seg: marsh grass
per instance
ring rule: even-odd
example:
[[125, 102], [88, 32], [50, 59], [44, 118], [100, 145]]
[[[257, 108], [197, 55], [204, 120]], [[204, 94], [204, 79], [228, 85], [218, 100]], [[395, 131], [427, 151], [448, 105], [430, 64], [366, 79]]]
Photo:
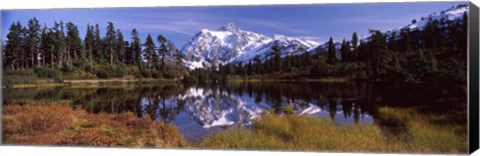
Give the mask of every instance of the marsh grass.
[[433, 153], [465, 153], [468, 149], [467, 127], [465, 123], [457, 123], [453, 121], [446, 115], [431, 114], [425, 115], [418, 114], [418, 109], [412, 108], [399, 108], [383, 107], [379, 109], [379, 116], [380, 118], [389, 122], [400, 121], [406, 126], [404, 134], [398, 134], [396, 139], [402, 141], [397, 141], [397, 144], [399, 144], [405, 148], [414, 151]]
[[352, 124], [336, 125], [329, 120], [324, 118], [290, 115], [279, 116], [267, 114], [255, 121], [253, 129], [230, 129], [213, 135], [206, 138], [198, 146], [205, 148], [239, 149], [274, 150], [326, 151], [353, 152], [385, 152], [418, 153], [465, 153], [467, 150], [466, 126], [445, 124], [439, 125], [430, 123], [431, 120], [437, 120], [443, 116], [423, 116], [416, 113], [415, 110], [409, 109], [385, 108], [379, 108], [379, 116], [385, 120], [394, 121], [404, 121], [406, 126], [406, 132], [395, 136], [386, 134], [384, 129], [376, 124], [366, 124], [358, 125]]
[[171, 125], [157, 122], [147, 119], [142, 119], [135, 116], [131, 113], [126, 113], [113, 115], [109, 114], [91, 114], [86, 112], [80, 108], [74, 110], [66, 104], [51, 104], [47, 105], [6, 105], [3, 109], [3, 143], [8, 144], [41, 145], [99, 146], [114, 146], [137, 147], [185, 147], [186, 143], [175, 127]]
[[[334, 124], [330, 119], [308, 116], [288, 115], [290, 114], [277, 115], [268, 111], [262, 114], [262, 117], [255, 120], [252, 128], [231, 128], [209, 136], [196, 143], [187, 143], [180, 134], [175, 126], [150, 120], [148, 116], [144, 119], [136, 117], [133, 113], [111, 114], [91, 114], [86, 112], [81, 108], [72, 108], [66, 103], [56, 104], [5, 105], [3, 109], [3, 143], [8, 144], [90, 146], [157, 147], [187, 147], [217, 149], [269, 150], [322, 151], [351, 152], [389, 152], [412, 153], [467, 153], [467, 133], [466, 124], [450, 123], [447, 115], [425, 115], [418, 113], [418, 109], [408, 108], [402, 108], [382, 107], [378, 109], [378, 116], [374, 119], [374, 123], [366, 124]], [[397, 123], [393, 127], [401, 129], [399, 132], [385, 127], [392, 127], [389, 123]]]

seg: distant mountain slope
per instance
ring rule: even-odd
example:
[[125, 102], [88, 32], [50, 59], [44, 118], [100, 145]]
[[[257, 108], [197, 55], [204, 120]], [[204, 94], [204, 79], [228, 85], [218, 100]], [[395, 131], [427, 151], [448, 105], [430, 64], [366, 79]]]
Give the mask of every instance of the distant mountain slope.
[[[281, 58], [290, 55], [300, 55], [306, 52], [315, 53], [322, 49], [323, 53], [327, 51], [328, 43], [319, 44], [318, 42], [292, 37], [288, 37], [281, 35], [275, 35], [271, 38], [261, 34], [244, 30], [232, 23], [228, 24], [216, 30], [203, 29], [190, 39], [181, 50], [184, 55], [185, 66], [190, 69], [201, 68], [209, 68], [214, 64], [217, 68], [219, 64], [240, 63], [247, 63], [257, 57], [263, 62], [272, 56], [272, 47], [276, 41], [281, 49]], [[448, 27], [449, 22], [462, 20], [464, 14], [469, 12], [469, 5], [459, 5], [437, 13], [433, 13], [418, 20], [416, 19], [409, 24], [391, 30], [384, 33], [388, 38], [394, 33], [399, 37], [401, 30], [416, 31], [422, 31], [430, 20], [440, 22], [441, 27]], [[337, 50], [337, 57], [340, 57], [339, 50], [341, 45], [338, 41], [334, 43]], [[371, 38], [371, 33], [359, 39], [365, 42]]]

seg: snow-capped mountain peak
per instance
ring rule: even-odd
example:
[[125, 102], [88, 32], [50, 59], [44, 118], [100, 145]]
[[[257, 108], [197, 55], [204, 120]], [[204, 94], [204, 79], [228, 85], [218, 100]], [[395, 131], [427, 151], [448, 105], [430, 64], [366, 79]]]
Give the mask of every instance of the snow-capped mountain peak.
[[224, 26], [222, 26], [222, 27], [217, 30], [219, 31], [226, 31], [237, 32], [241, 30], [240, 28], [233, 23], [231, 22], [230, 22]]
[[276, 41], [282, 45], [282, 56], [286, 56], [287, 53], [292, 53], [297, 54], [318, 45], [316, 42], [293, 37], [288, 37], [281, 35], [274, 35], [273, 39], [264, 35], [242, 29], [238, 26], [231, 22], [215, 30], [203, 29], [189, 40], [189, 41], [181, 50], [184, 54], [185, 58], [184, 59], [185, 64], [189, 69], [202, 68], [209, 68], [213, 65], [217, 68], [219, 64], [238, 63], [240, 62], [245, 63], [252, 60], [256, 57], [259, 57], [265, 59], [271, 51], [274, 41]]
[[442, 22], [452, 21], [457, 19], [462, 18], [464, 13], [469, 13], [469, 6], [467, 5], [460, 5], [456, 7], [458, 8], [453, 7], [446, 10], [444, 10], [439, 13], [433, 13], [427, 16], [428, 17], [423, 17], [419, 19], [414, 19], [415, 22], [414, 22], [403, 27], [398, 28], [393, 30], [393, 31], [397, 31], [400, 29], [404, 28], [408, 28], [411, 30], [419, 29], [417, 30], [423, 30], [426, 25], [430, 20], [434, 21], [435, 20]]

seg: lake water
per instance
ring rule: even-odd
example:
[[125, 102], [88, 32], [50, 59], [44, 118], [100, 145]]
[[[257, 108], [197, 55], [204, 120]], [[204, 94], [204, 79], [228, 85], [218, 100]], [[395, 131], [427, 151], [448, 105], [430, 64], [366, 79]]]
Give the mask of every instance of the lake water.
[[214, 85], [189, 86], [178, 84], [154, 85], [122, 85], [98, 87], [72, 87], [3, 89], [3, 104], [22, 104], [47, 102], [62, 100], [68, 100], [73, 108], [80, 106], [88, 112], [93, 113], [113, 113], [132, 112], [139, 117], [146, 118], [151, 118], [156, 120], [174, 124], [188, 141], [197, 141], [205, 136], [230, 127], [243, 126], [249, 127], [254, 119], [259, 117], [264, 111], [271, 111], [278, 114], [286, 114], [286, 106], [290, 105], [294, 114], [313, 116], [328, 118], [338, 125], [347, 123], [356, 124], [375, 123], [388, 128], [395, 124], [381, 122], [376, 118], [378, 106], [411, 107], [429, 108], [423, 113], [438, 113], [450, 109], [456, 109], [460, 106], [449, 103], [462, 103], [464, 99], [458, 98], [453, 99], [448, 96], [443, 96], [442, 91], [434, 88], [425, 87], [415, 88], [397, 88], [382, 84], [356, 83], [331, 83], [307, 82], [303, 83], [295, 82], [257, 82], [253, 83], [233, 83]]

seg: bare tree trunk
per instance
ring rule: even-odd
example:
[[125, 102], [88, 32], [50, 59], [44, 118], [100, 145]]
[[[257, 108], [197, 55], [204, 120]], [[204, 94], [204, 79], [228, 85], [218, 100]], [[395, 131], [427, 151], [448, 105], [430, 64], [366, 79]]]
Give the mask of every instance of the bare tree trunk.
[[113, 63], [113, 51], [111, 47], [110, 49], [110, 65], [114, 64]]
[[67, 49], [67, 58], [66, 61], [68, 70], [70, 68], [71, 60], [70, 56], [71, 54], [70, 50], [72, 49], [68, 48]]
[[32, 50], [31, 61], [31, 67], [34, 67], [35, 66], [34, 59], [34, 53]]
[[73, 51], [73, 59], [76, 60], [77, 58], [77, 52], [75, 51]]
[[161, 63], [162, 71], [165, 71], [165, 65], [164, 60], [165, 54], [162, 53], [162, 58]]
[[42, 54], [42, 66], [45, 66], [45, 50]]
[[89, 50], [89, 54], [90, 64], [90, 71], [93, 72], [93, 65], [92, 58], [92, 54], [91, 50]]
[[50, 57], [51, 61], [50, 63], [52, 70], [54, 67], [54, 60], [53, 56], [54, 58], [53, 52], [53, 48], [51, 48], [51, 53]]

